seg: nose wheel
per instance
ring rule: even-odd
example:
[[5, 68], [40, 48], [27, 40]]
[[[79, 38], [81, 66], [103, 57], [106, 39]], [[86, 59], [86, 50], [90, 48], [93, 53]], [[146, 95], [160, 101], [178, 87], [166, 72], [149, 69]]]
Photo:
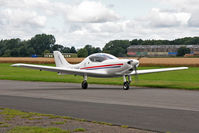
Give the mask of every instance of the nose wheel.
[[125, 82], [124, 82], [123, 86], [123, 90], [128, 90], [129, 88], [129, 82], [127, 81]]
[[130, 86], [130, 84], [132, 80], [130, 75], [128, 75], [128, 81], [126, 80], [126, 76], [124, 74], [123, 78], [124, 82], [123, 86], [123, 90], [128, 90]]

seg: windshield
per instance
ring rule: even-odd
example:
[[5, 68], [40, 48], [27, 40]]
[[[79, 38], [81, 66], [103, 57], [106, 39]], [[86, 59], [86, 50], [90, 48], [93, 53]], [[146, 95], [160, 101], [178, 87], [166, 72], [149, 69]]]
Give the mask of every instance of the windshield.
[[113, 59], [117, 58], [111, 55], [105, 54], [99, 53], [101, 54], [95, 54], [90, 56], [89, 59], [93, 62], [101, 62], [105, 60], [112, 59]]

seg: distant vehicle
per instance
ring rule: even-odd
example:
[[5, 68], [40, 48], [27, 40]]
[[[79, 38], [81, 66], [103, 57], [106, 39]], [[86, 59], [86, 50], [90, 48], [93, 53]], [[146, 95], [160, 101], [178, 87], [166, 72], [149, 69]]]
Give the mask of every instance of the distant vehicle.
[[33, 53], [32, 58], [34, 58], [38, 57], [35, 53], [34, 55]]
[[[23, 64], [16, 64], [10, 65], [16, 67], [21, 67], [41, 70], [48, 71], [57, 72], [60, 74], [68, 74], [79, 75], [83, 76], [83, 81], [81, 85], [83, 89], [87, 89], [88, 86], [87, 79], [88, 76], [95, 77], [103, 77], [101, 78], [110, 77], [118, 77], [123, 76], [124, 83], [123, 84], [123, 89], [127, 91], [132, 80], [131, 75], [136, 75], [143, 74], [160, 72], [169, 71], [179, 70], [188, 69], [188, 67], [184, 67], [166, 68], [156, 69], [140, 70], [136, 70], [139, 65], [139, 60], [133, 59], [120, 59], [112, 55], [104, 53], [99, 53], [93, 54], [84, 59], [81, 63], [77, 64], [69, 64], [65, 59], [63, 55], [58, 51], [53, 51], [56, 67], [39, 65]], [[128, 76], [128, 81], [127, 79]]]

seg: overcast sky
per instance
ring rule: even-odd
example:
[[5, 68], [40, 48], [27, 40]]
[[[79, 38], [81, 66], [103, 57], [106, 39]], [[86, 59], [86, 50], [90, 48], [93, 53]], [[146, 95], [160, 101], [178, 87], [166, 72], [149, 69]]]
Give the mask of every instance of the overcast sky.
[[177, 38], [189, 36], [199, 36], [199, 0], [0, 0], [0, 39], [7, 39], [14, 38], [29, 39], [37, 34], [45, 33], [54, 35], [56, 39], [56, 43], [62, 44], [66, 46], [74, 46], [78, 48], [82, 47], [87, 44], [102, 47], [111, 40], [120, 39], [126, 39], [130, 40], [135, 39], [167, 39], [171, 40]]

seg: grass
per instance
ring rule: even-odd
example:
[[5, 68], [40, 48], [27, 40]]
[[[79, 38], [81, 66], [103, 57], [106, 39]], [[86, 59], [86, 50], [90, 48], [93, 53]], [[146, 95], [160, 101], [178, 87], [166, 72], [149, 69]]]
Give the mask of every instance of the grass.
[[74, 132], [85, 132], [87, 130], [83, 128], [77, 128], [72, 131]]
[[39, 120], [44, 119], [39, 117], [37, 118], [27, 118], [30, 120]]
[[[36, 116], [37, 117], [47, 117], [48, 119], [54, 119], [56, 120], [49, 123], [52, 124], [54, 126], [60, 125], [67, 124], [67, 119], [70, 120], [78, 121], [83, 122], [94, 123], [102, 125], [106, 125], [113, 126], [113, 124], [104, 122], [96, 122], [98, 121], [93, 122], [83, 119], [78, 118], [74, 118], [66, 116], [61, 116], [49, 114], [43, 114], [31, 112], [25, 112], [18, 110], [6, 108], [1, 108], [1, 110], [0, 115], [4, 117], [5, 118], [9, 117], [10, 118], [18, 118], [30, 120], [37, 120]], [[76, 128], [72, 130], [63, 130], [59, 128], [50, 127], [46, 128], [33, 126], [16, 126], [16, 127], [8, 123], [0, 121], [0, 127], [8, 127], [12, 126], [13, 128], [7, 132], [10, 133], [62, 133], [79, 132], [84, 132], [87, 130], [83, 128]], [[25, 123], [29, 123], [31, 121], [29, 121]], [[50, 115], [51, 117], [52, 118], [48, 118]], [[56, 119], [59, 118], [59, 120]], [[52, 117], [53, 116], [55, 117]]]
[[55, 122], [51, 122], [51, 124], [60, 125], [65, 124], [65, 122], [63, 121], [53, 121]]
[[30, 118], [34, 115], [30, 114], [26, 114], [22, 116], [20, 117], [22, 118]]
[[4, 124], [0, 125], [0, 127], [10, 127], [12, 125], [8, 124]]
[[121, 125], [122, 128], [128, 128], [128, 125]]
[[[132, 85], [139, 86], [153, 87], [168, 88], [176, 88], [181, 89], [198, 90], [199, 88], [199, 68], [195, 67], [191, 67], [187, 70], [175, 71], [170, 72], [156, 73], [151, 74], [139, 75], [139, 80], [135, 82], [134, 80], [132, 83]], [[57, 73], [44, 71], [35, 70], [22, 68], [10, 67], [11, 64], [7, 63], [1, 63], [0, 66], [0, 79], [13, 80], [34, 81], [56, 82], [58, 82], [81, 83], [83, 79], [81, 76], [65, 75], [57, 75]], [[89, 77], [88, 79], [88, 83], [91, 84], [107, 84], [122, 85], [123, 81], [122, 77], [120, 78], [95, 78]], [[161, 67], [141, 67], [138, 69], [148, 69], [159, 68]], [[133, 78], [134, 79], [134, 75]]]
[[62, 128], [50, 127], [46, 128], [42, 127], [38, 127], [32, 126], [33, 127], [29, 126], [20, 126], [16, 127], [12, 129], [9, 131], [7, 132], [10, 133], [70, 133], [70, 131], [64, 130], [60, 129]]
[[59, 117], [61, 116], [53, 115], [49, 115], [49, 117], [48, 115], [49, 119], [61, 118]]
[[6, 121], [9, 121], [13, 119], [18, 116], [22, 118], [22, 119], [35, 120], [39, 120], [43, 118], [39, 117], [43, 115], [39, 113], [27, 112], [25, 112], [13, 109], [5, 108], [0, 112], [0, 114], [1, 116], [2, 114]]
[[111, 123], [104, 122], [96, 121], [92, 121], [90, 122], [102, 125], [106, 125], [113, 126], [113, 124]]
[[[67, 122], [67, 118], [69, 120], [73, 120], [83, 122], [89, 122], [89, 121], [84, 119], [78, 118], [74, 118], [67, 116], [62, 116], [50, 114], [45, 114], [30, 112], [25, 112], [18, 110], [6, 108], [2, 108], [2, 112], [1, 110], [0, 115], [3, 115], [5, 119], [6, 118], [14, 118], [18, 116], [19, 117], [23, 119], [34, 120], [39, 120], [43, 118], [40, 116], [45, 116], [49, 118], [47, 119], [55, 119], [60, 118], [65, 120], [63, 121], [54, 121], [50, 123], [52, 124], [58, 125], [65, 124]], [[112, 126], [112, 124], [111, 123], [103, 122], [96, 121], [92, 121], [91, 123], [95, 123], [103, 125], [107, 125]], [[0, 121], [0, 125], [5, 124], [7, 123], [1, 122]]]
[[74, 120], [74, 118], [67, 116], [62, 116], [61, 118], [65, 119]]
[[2, 116], [3, 114], [5, 118], [15, 118], [17, 116], [21, 116], [21, 117], [29, 115], [28, 114], [28, 113], [17, 110], [5, 108], [6, 109], [3, 109], [0, 113]]
[[0, 126], [2, 124], [4, 124], [4, 122], [0, 122]]
[[[8, 133], [70, 133], [72, 132], [68, 130], [64, 130], [60, 128], [52, 127], [46, 127], [48, 128], [33, 126], [18, 126], [8, 131]], [[83, 128], [77, 128], [72, 131], [73, 132], [84, 132], [87, 130]]]

